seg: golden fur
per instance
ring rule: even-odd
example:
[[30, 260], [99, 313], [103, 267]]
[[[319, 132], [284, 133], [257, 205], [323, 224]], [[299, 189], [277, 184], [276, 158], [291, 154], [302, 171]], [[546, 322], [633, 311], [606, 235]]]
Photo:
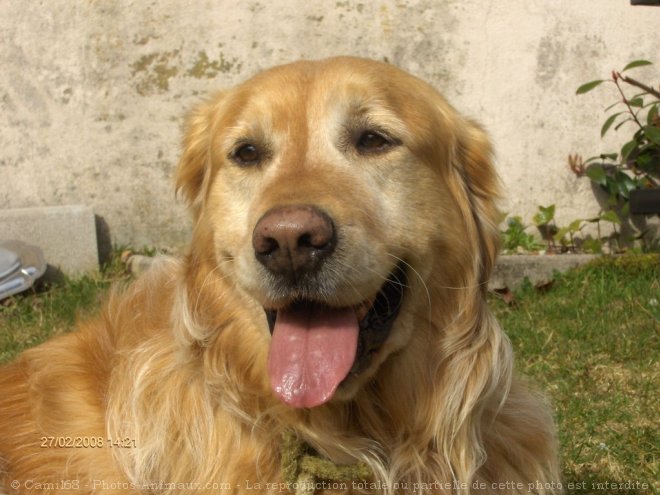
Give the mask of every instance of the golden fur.
[[[189, 254], [182, 260], [162, 259], [123, 293], [113, 293], [100, 318], [26, 352], [0, 370], [0, 493], [71, 493], [113, 493], [279, 493], [282, 488], [265, 483], [281, 481], [278, 449], [283, 430], [292, 431], [327, 458], [339, 463], [366, 462], [374, 472], [373, 493], [561, 493], [552, 419], [546, 407], [513, 374], [511, 345], [486, 306], [486, 289], [498, 248], [497, 180], [486, 135], [475, 123], [461, 116], [429, 85], [387, 64], [345, 57], [279, 66], [207, 101], [189, 119], [175, 183], [193, 210], [194, 232]], [[341, 232], [339, 260], [327, 283], [327, 304], [350, 306], [372, 297], [399, 259], [408, 266], [408, 283], [403, 306], [390, 335], [365, 372], [347, 381], [331, 402], [312, 409], [294, 409], [279, 402], [270, 391], [266, 370], [270, 338], [263, 307], [281, 307], [287, 297], [272, 291], [249, 242], [256, 222], [264, 212], [279, 204], [315, 204], [331, 214]], [[379, 129], [398, 139], [398, 145], [366, 156], [354, 150], [353, 134], [363, 129]], [[266, 164], [239, 167], [228, 158], [236, 144], [246, 136], [268, 149]], [[60, 448], [41, 445], [63, 438], [104, 441], [103, 447]], [[107, 444], [110, 438], [128, 443], [124, 448]], [[348, 484], [348, 493], [361, 493], [360, 486]]]

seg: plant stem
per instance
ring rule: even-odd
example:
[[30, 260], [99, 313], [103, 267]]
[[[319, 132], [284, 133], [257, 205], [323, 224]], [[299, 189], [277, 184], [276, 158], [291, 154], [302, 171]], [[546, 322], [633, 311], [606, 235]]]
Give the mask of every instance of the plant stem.
[[[549, 236], [551, 244], [551, 247], [553, 251], [556, 251], [556, 246], [554, 238], [554, 235], [550, 234]], [[554, 232], [556, 232], [557, 228], [556, 229], [556, 224], [553, 219], [552, 222], [552, 224], [554, 228], [551, 230], [549, 230], [549, 233]]]
[[630, 114], [633, 118], [635, 122], [641, 130], [643, 126], [638, 119], [635, 113], [632, 109], [627, 98], [626, 97], [619, 83], [620, 78], [625, 81], [624, 76], [617, 72], [613, 72], [613, 79], [623, 99], [623, 102], [627, 107]]
[[624, 76], [617, 72], [619, 78], [625, 82], [632, 85], [637, 87], [643, 90], [659, 99], [660, 99], [660, 92], [634, 79], [627, 76]]
[[612, 225], [614, 233], [614, 239], [616, 243], [617, 249], [619, 252], [621, 251], [620, 238], [619, 232], [617, 231], [616, 224], [614, 223], [612, 223]]

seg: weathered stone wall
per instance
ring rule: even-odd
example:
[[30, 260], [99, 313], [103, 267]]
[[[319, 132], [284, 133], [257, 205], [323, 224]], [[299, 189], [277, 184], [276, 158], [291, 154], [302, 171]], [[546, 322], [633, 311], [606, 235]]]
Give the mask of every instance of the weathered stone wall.
[[631, 7], [626, 0], [524, 0], [516, 1], [450, 0], [328, 1], [292, 0], [235, 2], [226, 0], [93, 1], [81, 0], [26, 2], [5, 0], [0, 7], [0, 208], [85, 203], [106, 220], [115, 243], [175, 246], [185, 242], [190, 224], [181, 204], [175, 202], [171, 178], [178, 157], [182, 117], [189, 108], [214, 89], [233, 84], [267, 67], [297, 59], [349, 54], [387, 60], [431, 82], [463, 112], [479, 119], [488, 128], [497, 149], [499, 170], [506, 187], [505, 211], [530, 219], [539, 204], [557, 203], [559, 218], [574, 219], [599, 210], [586, 179], [577, 182], [565, 164], [568, 153], [578, 151], [588, 156], [616, 148], [617, 141], [601, 142], [599, 132], [604, 116], [601, 110], [617, 96], [604, 88], [583, 97], [574, 96], [577, 85], [602, 76], [636, 58], [648, 58], [657, 65], [639, 70], [640, 77], [659, 77], [660, 7]]

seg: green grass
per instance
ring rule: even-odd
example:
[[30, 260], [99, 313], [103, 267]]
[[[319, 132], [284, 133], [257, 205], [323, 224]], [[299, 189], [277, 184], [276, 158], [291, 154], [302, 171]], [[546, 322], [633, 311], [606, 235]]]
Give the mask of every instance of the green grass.
[[[541, 293], [528, 285], [517, 291], [513, 305], [493, 297], [491, 304], [516, 349], [518, 370], [546, 391], [555, 408], [560, 438], [564, 476], [568, 494], [607, 494], [660, 493], [657, 481], [659, 476], [660, 438], [658, 423], [660, 416], [660, 367], [658, 361], [660, 353], [660, 255], [634, 255], [615, 258], [603, 258], [581, 269], [557, 276], [553, 285]], [[129, 280], [120, 261], [114, 261], [97, 274], [15, 297], [0, 304], [0, 362], [7, 361], [24, 349], [37, 344], [54, 334], [66, 331], [72, 327], [77, 315], [83, 316], [93, 311], [111, 283]], [[611, 483], [629, 482], [648, 483], [648, 491], [613, 489]]]
[[92, 314], [98, 309], [100, 303], [111, 284], [128, 280], [130, 276], [125, 271], [118, 254], [110, 263], [103, 267], [99, 273], [90, 274], [76, 280], [65, 279], [56, 284], [38, 283], [35, 290], [25, 292], [0, 302], [0, 363], [6, 362], [23, 350], [36, 345], [54, 335], [71, 330], [77, 318]]
[[[511, 339], [517, 354], [517, 368], [545, 390], [555, 407], [561, 445], [565, 482], [574, 486], [566, 493], [658, 493], [660, 442], [658, 423], [660, 419], [660, 367], [658, 362], [660, 321], [660, 258], [657, 254], [601, 259], [581, 269], [557, 277], [549, 292], [538, 292], [528, 285], [518, 292], [512, 306], [498, 300], [491, 304]], [[612, 489], [611, 483], [627, 481], [648, 483], [648, 491]]]

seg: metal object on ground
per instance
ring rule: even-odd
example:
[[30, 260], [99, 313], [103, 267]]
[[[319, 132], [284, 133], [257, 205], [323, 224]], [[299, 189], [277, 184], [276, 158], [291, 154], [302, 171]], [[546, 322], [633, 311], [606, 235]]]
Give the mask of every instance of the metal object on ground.
[[33, 285], [35, 281], [45, 273], [47, 265], [40, 248], [19, 241], [11, 240], [0, 241], [0, 300], [28, 289]]

